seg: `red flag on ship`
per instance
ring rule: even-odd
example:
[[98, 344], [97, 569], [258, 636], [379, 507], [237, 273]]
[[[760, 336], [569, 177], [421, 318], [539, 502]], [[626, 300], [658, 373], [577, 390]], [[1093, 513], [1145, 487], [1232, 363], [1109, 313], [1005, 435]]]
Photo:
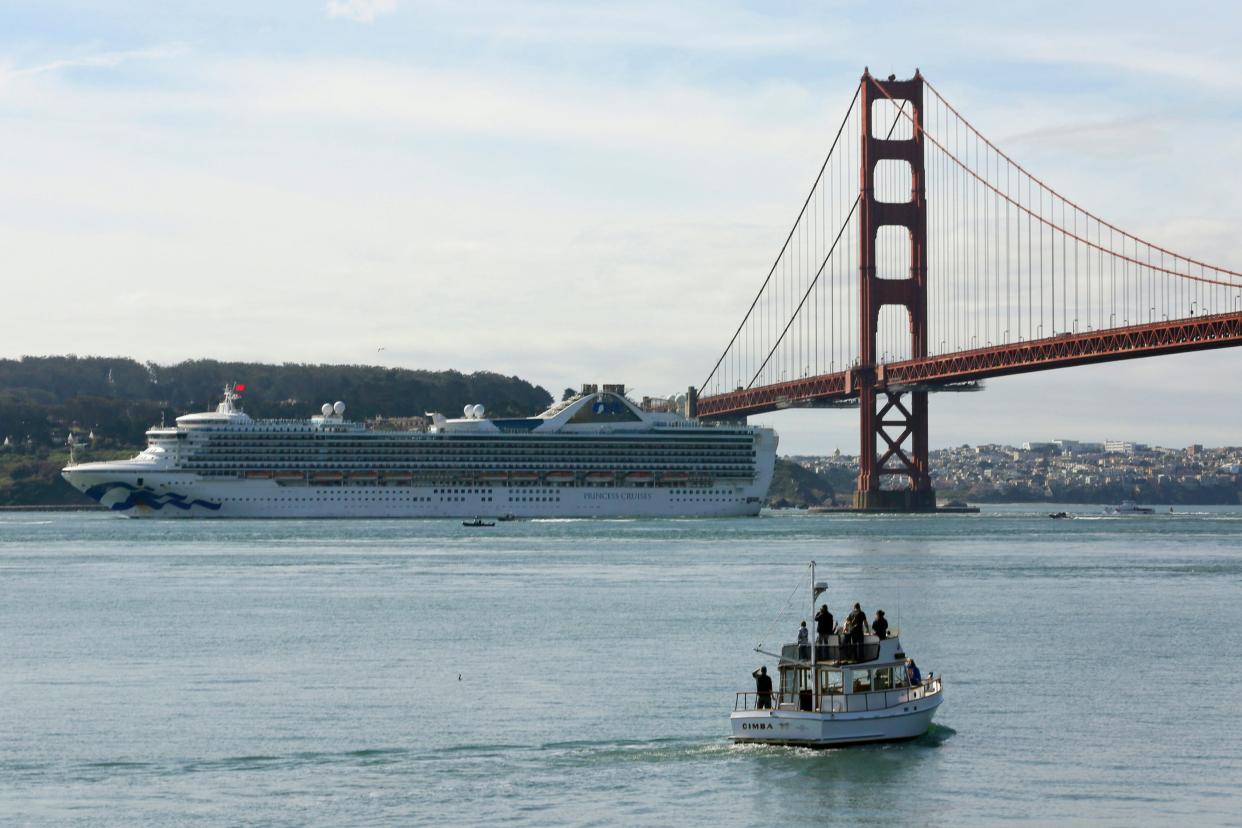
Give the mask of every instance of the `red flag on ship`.
[[245, 384], [235, 384], [235, 391], [240, 393], [245, 391]]

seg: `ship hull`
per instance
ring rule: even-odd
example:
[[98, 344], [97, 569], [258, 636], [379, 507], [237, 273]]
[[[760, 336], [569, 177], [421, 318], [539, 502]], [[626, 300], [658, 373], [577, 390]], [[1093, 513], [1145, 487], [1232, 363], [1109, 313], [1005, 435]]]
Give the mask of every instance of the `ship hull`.
[[826, 713], [776, 709], [737, 711], [731, 715], [732, 739], [737, 743], [751, 743], [816, 747], [831, 747], [880, 742], [903, 741], [916, 738], [926, 733], [942, 700], [941, 694], [885, 711], [850, 713]]
[[757, 516], [769, 481], [762, 486], [730, 484], [694, 488], [531, 485], [514, 486], [485, 482], [450, 485], [362, 485], [346, 482], [336, 485], [288, 485], [273, 479], [212, 479], [181, 471], [133, 470], [115, 466], [111, 469], [69, 468], [62, 473], [70, 484], [115, 513], [136, 518], [466, 518], [511, 515], [524, 518], [716, 517]]

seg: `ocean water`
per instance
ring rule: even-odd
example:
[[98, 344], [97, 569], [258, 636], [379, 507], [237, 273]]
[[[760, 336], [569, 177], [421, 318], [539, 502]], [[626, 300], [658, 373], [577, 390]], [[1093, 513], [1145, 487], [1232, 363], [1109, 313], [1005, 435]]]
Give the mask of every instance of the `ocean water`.
[[[1242, 658], [1242, 510], [1203, 509], [1201, 513], [1107, 518], [1085, 506], [1080, 520], [1052, 521], [1044, 508], [1000, 507], [979, 515], [903, 517], [775, 515], [720, 521], [529, 521], [470, 531], [456, 521], [142, 522], [95, 514], [0, 514], [0, 823], [20, 825], [469, 825], [852, 825], [873, 824], [990, 825], [1002, 820], [1101, 825], [1242, 824], [1242, 730], [1237, 687]], [[748, 673], [765, 660], [751, 648], [790, 640], [808, 609], [806, 563], [814, 558], [837, 615], [857, 599], [870, 614], [883, 607], [923, 670], [945, 675], [945, 700], [931, 733], [911, 743], [825, 751], [732, 745], [726, 738], [735, 691], [754, 689]]]

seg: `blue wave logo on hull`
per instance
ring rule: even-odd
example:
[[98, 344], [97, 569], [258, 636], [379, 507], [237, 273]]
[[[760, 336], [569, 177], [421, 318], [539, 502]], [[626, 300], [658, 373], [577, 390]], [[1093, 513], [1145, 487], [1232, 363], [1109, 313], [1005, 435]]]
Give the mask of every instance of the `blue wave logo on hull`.
[[138, 487], [122, 482], [109, 482], [89, 487], [84, 493], [99, 503], [109, 493], [115, 489], [123, 489], [129, 492], [127, 497], [112, 504], [109, 508], [115, 511], [122, 511], [141, 506], [145, 506], [158, 511], [167, 505], [186, 512], [196, 505], [213, 511], [221, 509], [221, 504], [198, 499], [190, 500], [186, 496], [170, 492], [161, 495], [146, 487]]

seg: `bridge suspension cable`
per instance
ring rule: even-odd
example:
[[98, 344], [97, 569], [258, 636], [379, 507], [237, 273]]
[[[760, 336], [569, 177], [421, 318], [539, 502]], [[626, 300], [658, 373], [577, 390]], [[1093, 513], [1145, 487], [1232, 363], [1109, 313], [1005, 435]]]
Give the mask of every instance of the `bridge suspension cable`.
[[[996, 147], [925, 81], [929, 94], [924, 101], [923, 132], [927, 149], [929, 246], [929, 353], [937, 354], [1016, 343], [1041, 338], [1242, 310], [1242, 273], [1181, 255], [1122, 230], [1064, 197]], [[882, 324], [884, 362], [906, 359], [898, 326]]]
[[[857, 87], [823, 163], [797, 216], [768, 273], [734, 333], [699, 389], [711, 388], [712, 379], [724, 374], [736, 378], [746, 371], [749, 364], [745, 355], [734, 353], [735, 346], [752, 346], [756, 335], [766, 331], [767, 314], [762, 311], [756, 317], [756, 309], [766, 297], [769, 301], [763, 304], [779, 305], [767, 292], [778, 270], [787, 271], [790, 265], [788, 258], [792, 244], [800, 254], [804, 236], [818, 244], [823, 215], [837, 206], [844, 183], [839, 181], [843, 172], [839, 163], [830, 169], [830, 164], [841, 155], [836, 152], [843, 136], [848, 144], [853, 143], [855, 129], [846, 130], [855, 120], [855, 109], [860, 91]], [[764, 329], [757, 332], [747, 329], [753, 318], [757, 328]], [[719, 389], [731, 387], [727, 382], [714, 386]], [[833, 196], [829, 205], [827, 197], [827, 190], [832, 190]], [[731, 366], [725, 364], [732, 354]], [[807, 225], [818, 220], [818, 224], [812, 227]]]
[[[700, 388], [720, 392], [844, 369], [858, 361], [857, 286], [854, 260], [857, 244], [856, 209], [859, 203], [857, 89], [813, 185], [769, 272], [735, 332]], [[876, 190], [892, 191], [900, 176], [885, 168], [876, 178]], [[888, 120], [887, 138], [904, 125], [902, 103]]]

